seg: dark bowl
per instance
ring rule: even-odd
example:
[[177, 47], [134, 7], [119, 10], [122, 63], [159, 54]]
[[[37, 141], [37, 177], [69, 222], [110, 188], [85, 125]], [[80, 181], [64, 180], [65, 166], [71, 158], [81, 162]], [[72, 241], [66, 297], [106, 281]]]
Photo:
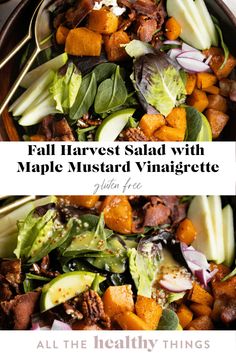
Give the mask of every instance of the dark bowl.
[[[3, 28], [0, 34], [0, 59], [4, 58], [7, 54], [26, 33], [28, 24], [35, 7], [38, 4], [39, 0], [22, 0], [18, 6], [10, 16]], [[236, 55], [236, 49], [234, 36], [236, 33], [236, 18], [224, 3], [222, 0], [206, 0], [206, 3], [211, 13], [220, 20], [221, 27], [224, 31], [224, 37], [228, 46], [233, 54]], [[0, 103], [3, 100], [17, 76], [17, 64], [23, 52], [19, 52], [19, 55], [15, 56], [0, 72], [1, 83], [0, 90]], [[0, 118], [0, 140], [5, 141], [13, 141], [22, 140], [21, 135], [18, 130], [19, 129], [6, 110], [5, 111]], [[232, 111], [230, 120], [221, 136], [220, 140], [225, 141], [236, 141], [236, 122], [235, 117], [236, 111], [235, 107]]]

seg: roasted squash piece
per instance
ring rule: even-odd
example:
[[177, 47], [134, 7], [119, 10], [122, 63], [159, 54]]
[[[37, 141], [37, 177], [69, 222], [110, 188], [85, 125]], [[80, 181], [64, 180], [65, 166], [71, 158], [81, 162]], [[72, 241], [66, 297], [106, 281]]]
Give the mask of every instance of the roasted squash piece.
[[147, 324], [150, 330], [154, 330], [157, 329], [162, 313], [162, 308], [154, 299], [145, 297], [138, 294], [137, 299], [137, 300], [135, 304], [135, 311], [138, 316], [139, 317]]
[[160, 141], [183, 141], [185, 136], [184, 132], [183, 131], [179, 129], [166, 126], [163, 126], [155, 132], [154, 135], [155, 138]]
[[176, 236], [179, 241], [184, 243], [190, 246], [196, 237], [197, 233], [195, 228], [191, 220], [187, 218], [184, 219], [184, 220], [179, 223], [176, 233]]
[[212, 282], [212, 287], [214, 296], [217, 297], [223, 296], [227, 296], [231, 298], [236, 298], [236, 276], [233, 276], [233, 277], [223, 282], [222, 281], [218, 281]]
[[194, 89], [192, 95], [187, 98], [187, 104], [194, 107], [195, 108], [200, 112], [202, 112], [207, 108], [208, 104], [208, 99], [206, 93], [203, 91], [198, 89]]
[[125, 196], [107, 196], [104, 201], [102, 205], [102, 209], [104, 214], [105, 224], [111, 229], [122, 234], [130, 234], [132, 230], [132, 209], [127, 197]]
[[94, 10], [89, 14], [88, 21], [88, 28], [93, 31], [103, 34], [111, 34], [117, 31], [118, 27], [118, 17], [116, 16], [110, 11], [104, 8], [103, 8], [99, 10]]
[[212, 306], [214, 299], [212, 295], [203, 288], [197, 283], [195, 282], [193, 287], [188, 296], [188, 299], [193, 302], [209, 306]]
[[208, 98], [209, 103], [208, 105], [208, 109], [212, 109], [226, 113], [228, 108], [227, 105], [227, 100], [223, 97], [220, 95], [209, 95]]
[[206, 93], [218, 95], [220, 92], [220, 88], [216, 86], [212, 86], [208, 87], [202, 90], [205, 91]]
[[183, 329], [187, 327], [192, 320], [193, 318], [193, 314], [186, 305], [182, 304], [178, 309], [177, 311], [177, 315], [179, 319], [180, 325], [181, 325]]
[[190, 308], [192, 312], [193, 312], [195, 316], [199, 317], [200, 316], [210, 316], [212, 311], [212, 310], [209, 306], [195, 303], [194, 303], [190, 305]]
[[44, 135], [36, 134], [31, 136], [30, 137], [30, 141], [36, 141], [34, 142], [39, 141], [46, 141], [46, 137]]
[[212, 132], [213, 139], [214, 139], [218, 138], [228, 121], [229, 120], [229, 116], [222, 112], [212, 109], [207, 109], [207, 112], [206, 110], [205, 114], [210, 124]]
[[185, 108], [177, 107], [179, 108], [174, 108], [171, 112], [166, 118], [166, 120], [169, 126], [173, 127], [171, 128], [176, 128], [182, 131], [184, 134], [185, 135], [187, 125], [186, 112]]
[[197, 74], [197, 88], [203, 90], [211, 86], [214, 86], [217, 82], [218, 81], [216, 76], [210, 73], [202, 72]]
[[102, 37], [101, 34], [92, 31], [86, 28], [82, 27], [79, 28], [71, 29], [66, 39], [65, 50], [68, 54], [76, 56], [100, 56], [101, 52], [102, 41]]
[[215, 275], [213, 279], [213, 281], [219, 281], [223, 279], [225, 277], [231, 272], [230, 268], [223, 264], [217, 264], [213, 262], [210, 263], [210, 268], [212, 272], [215, 269], [219, 270], [218, 271]]
[[66, 27], [62, 25], [61, 25], [57, 28], [56, 35], [56, 42], [60, 45], [64, 45], [66, 41], [66, 39], [68, 35], [70, 30]]
[[120, 286], [111, 286], [107, 288], [103, 296], [104, 312], [112, 319], [113, 319], [115, 315], [125, 312], [129, 311], [133, 312], [134, 311], [134, 307], [133, 294], [131, 289], [131, 285], [124, 285]]
[[203, 52], [207, 57], [212, 56], [212, 58], [209, 65], [219, 80], [223, 78], [227, 78], [232, 71], [236, 65], [236, 58], [235, 58], [230, 54], [226, 63], [221, 69], [221, 67], [225, 59], [223, 49], [213, 47]]
[[114, 62], [116, 62], [124, 60], [127, 58], [127, 54], [124, 48], [120, 46], [123, 44], [126, 44], [130, 42], [130, 39], [127, 33], [121, 30], [120, 30], [110, 35], [112, 36], [104, 36], [104, 40], [105, 50], [109, 61]]
[[210, 317], [208, 316], [201, 316], [190, 322], [190, 323], [187, 327], [188, 330], [212, 330], [214, 329], [214, 325]]
[[170, 40], [176, 40], [180, 35], [182, 30], [180, 25], [174, 17], [172, 17], [168, 19], [165, 26], [165, 36]]
[[92, 195], [94, 196], [72, 196], [68, 195], [70, 196], [64, 196], [60, 197], [63, 201], [73, 206], [89, 208], [94, 208], [96, 204], [100, 197], [98, 196]]
[[186, 91], [187, 95], [191, 95], [196, 86], [197, 78], [196, 74], [187, 73], [187, 78], [185, 86]]
[[123, 330], [148, 330], [150, 329], [148, 325], [140, 318], [135, 314], [132, 312], [123, 312], [125, 313], [121, 313], [115, 316], [115, 320]]
[[145, 114], [141, 119], [139, 125], [140, 128], [148, 138], [150, 138], [156, 130], [160, 128], [161, 126], [165, 125], [165, 118], [160, 114]]

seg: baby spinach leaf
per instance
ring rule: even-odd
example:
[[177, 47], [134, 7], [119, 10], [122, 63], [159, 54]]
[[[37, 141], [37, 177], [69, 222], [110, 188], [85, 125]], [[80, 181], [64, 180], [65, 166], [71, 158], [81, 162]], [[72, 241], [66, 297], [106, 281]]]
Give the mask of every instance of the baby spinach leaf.
[[89, 111], [89, 110], [92, 105], [93, 104], [97, 89], [97, 85], [96, 78], [95, 74], [92, 72], [84, 77], [82, 80], [82, 84], [81, 85], [76, 99], [74, 104], [70, 110], [70, 120], [72, 121], [76, 121]]
[[115, 73], [117, 66], [116, 64], [112, 63], [103, 63], [98, 65], [97, 65], [93, 71], [94, 75], [95, 73], [96, 79], [98, 84], [105, 80], [109, 78]]
[[200, 113], [193, 107], [191, 107], [185, 106], [186, 111], [187, 115], [187, 133], [185, 139], [187, 141], [196, 141], [201, 130], [202, 124], [202, 118]]
[[118, 65], [115, 72], [111, 78], [105, 80], [99, 85], [95, 100], [94, 107], [96, 113], [103, 113], [111, 110], [125, 103], [127, 96], [127, 91], [125, 83], [120, 74], [120, 69]]
[[226, 44], [225, 44], [222, 31], [218, 24], [215, 23], [215, 26], [219, 35], [222, 49], [223, 49], [224, 53], [224, 61], [221, 66], [220, 69], [220, 70], [223, 69], [229, 57], [229, 50]]
[[164, 309], [162, 313], [162, 315], [159, 322], [157, 330], [176, 330], [179, 324], [178, 316], [176, 314], [173, 310], [169, 309]]

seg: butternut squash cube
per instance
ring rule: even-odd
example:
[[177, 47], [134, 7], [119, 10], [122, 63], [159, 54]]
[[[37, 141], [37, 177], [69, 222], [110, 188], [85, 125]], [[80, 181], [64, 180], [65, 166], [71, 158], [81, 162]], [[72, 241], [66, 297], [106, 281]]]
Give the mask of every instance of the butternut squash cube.
[[136, 313], [148, 326], [150, 330], [154, 330], [157, 329], [162, 313], [162, 308], [154, 299], [139, 295], [138, 294], [137, 299], [137, 300], [135, 304], [135, 309]]
[[109, 61], [114, 62], [125, 60], [128, 56], [125, 50], [121, 45], [126, 44], [130, 42], [130, 39], [127, 33], [121, 30], [120, 30], [110, 35], [112, 36], [104, 36], [104, 40], [105, 50]]
[[187, 123], [186, 112], [185, 108], [177, 107], [179, 108], [174, 108], [171, 112], [166, 118], [166, 120], [169, 126], [173, 127], [171, 128], [176, 128], [180, 130], [185, 134], [187, 126]]
[[111, 286], [107, 288], [103, 296], [104, 312], [112, 319], [113, 319], [115, 315], [129, 311], [133, 312], [134, 310], [134, 306], [133, 295], [131, 287], [131, 285], [123, 285], [121, 286]]
[[180, 325], [181, 325], [183, 329], [187, 327], [192, 320], [193, 318], [193, 314], [188, 308], [186, 305], [182, 304], [179, 308], [177, 312], [177, 315], [179, 319]]
[[101, 52], [102, 41], [102, 37], [101, 34], [92, 31], [86, 28], [82, 27], [79, 28], [71, 29], [66, 39], [65, 50], [68, 54], [76, 56], [100, 56]]
[[165, 118], [160, 114], [145, 114], [141, 119], [139, 125], [140, 128], [148, 138], [150, 138], [156, 130], [160, 128], [161, 126], [165, 125]]
[[62, 25], [61, 25], [57, 28], [56, 35], [56, 42], [60, 45], [64, 45], [66, 41], [66, 39], [70, 31], [70, 30]]
[[140, 318], [135, 314], [131, 312], [124, 312], [126, 313], [121, 313], [115, 316], [115, 320], [123, 330], [148, 330], [150, 329], [148, 325]]
[[187, 102], [188, 105], [192, 106], [198, 110], [199, 112], [203, 112], [208, 106], [208, 99], [206, 93], [203, 91], [198, 89], [194, 89], [194, 90], [191, 96], [188, 97]]
[[183, 141], [185, 136], [184, 132], [179, 129], [166, 126], [163, 126], [155, 132], [154, 135], [155, 138], [160, 141]]
[[196, 86], [197, 78], [196, 74], [192, 74], [188, 73], [187, 76], [187, 80], [185, 86], [186, 91], [187, 95], [191, 95]]
[[214, 75], [210, 73], [202, 72], [197, 74], [197, 88], [203, 90], [211, 86], [214, 86], [217, 82], [217, 77]]
[[67, 203], [68, 203], [73, 206], [89, 208], [94, 208], [96, 204], [99, 199], [99, 196], [98, 196], [92, 195], [94, 196], [66, 196], [60, 197]]
[[111, 229], [122, 234], [130, 234], [132, 231], [132, 209], [127, 197], [128, 196], [107, 196], [104, 201], [102, 208], [104, 214], [105, 224]]
[[103, 8], [99, 10], [94, 10], [89, 14], [88, 21], [88, 28], [93, 31], [103, 34], [111, 34], [117, 31], [118, 27], [118, 17], [116, 16], [110, 11], [106, 9]]

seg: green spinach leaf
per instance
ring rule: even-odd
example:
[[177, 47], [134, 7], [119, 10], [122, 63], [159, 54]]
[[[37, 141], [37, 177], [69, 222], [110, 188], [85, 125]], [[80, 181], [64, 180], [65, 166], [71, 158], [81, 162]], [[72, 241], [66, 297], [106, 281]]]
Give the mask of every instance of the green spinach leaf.
[[176, 314], [173, 310], [169, 309], [164, 309], [160, 320], [158, 326], [157, 330], [176, 330], [179, 324], [178, 316]]
[[125, 83], [120, 74], [120, 69], [118, 65], [115, 72], [111, 78], [105, 80], [99, 85], [95, 99], [94, 107], [96, 113], [100, 114], [111, 110], [115, 108], [124, 104], [127, 98], [127, 91]]
[[97, 65], [93, 71], [94, 75], [95, 74], [98, 85], [99, 84], [105, 80], [109, 78], [115, 73], [117, 66], [116, 64], [112, 63], [103, 63], [98, 65]]
[[82, 84], [81, 85], [76, 99], [74, 104], [70, 110], [70, 120], [75, 122], [76, 121], [89, 111], [89, 110], [92, 105], [93, 104], [97, 89], [97, 83], [95, 74], [92, 72], [84, 77], [82, 80]]
[[196, 141], [201, 130], [202, 126], [202, 118], [200, 112], [199, 112], [193, 107], [191, 107], [185, 106], [186, 111], [187, 115], [187, 131], [185, 139], [187, 141]]

